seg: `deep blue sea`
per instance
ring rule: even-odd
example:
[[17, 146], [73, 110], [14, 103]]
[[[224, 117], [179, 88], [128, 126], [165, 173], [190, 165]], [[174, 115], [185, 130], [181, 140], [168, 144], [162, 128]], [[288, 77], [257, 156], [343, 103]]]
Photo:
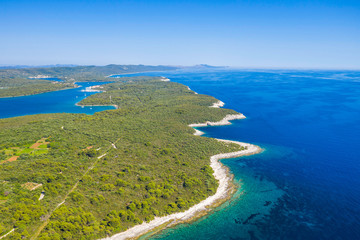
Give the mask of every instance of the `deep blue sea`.
[[198, 93], [211, 95], [225, 102], [225, 107], [237, 110], [245, 115], [248, 119], [233, 121], [233, 125], [201, 128], [207, 132], [205, 136], [242, 141], [257, 144], [266, 150], [261, 154], [235, 159], [229, 159], [221, 161], [231, 169], [236, 181], [241, 187], [229, 203], [223, 205], [210, 214], [191, 224], [182, 224], [153, 236], [152, 239], [316, 239], [360, 239], [360, 72], [342, 71], [259, 71], [216, 70], [205, 72], [194, 72], [152, 73], [146, 75], [161, 75], [169, 78], [173, 81], [185, 84]]
[[[206, 136], [255, 143], [266, 150], [262, 153], [257, 155], [235, 159], [228, 159], [221, 161], [231, 169], [239, 188], [231, 200], [218, 208], [210, 214], [190, 224], [182, 224], [154, 235], [150, 239], [205, 239], [355, 239], [360, 239], [360, 72], [346, 71], [265, 71], [225, 70], [216, 69], [209, 71], [199, 70], [135, 74], [138, 75], [165, 76], [176, 82], [183, 83], [198, 93], [211, 95], [225, 102], [225, 107], [233, 109], [246, 115], [247, 119], [233, 121], [233, 125], [201, 128], [206, 132]], [[67, 90], [24, 97], [0, 99], [0, 117], [6, 117], [37, 113], [60, 112], [74, 112], [93, 113], [96, 109], [82, 108], [73, 105], [86, 96], [78, 89]]]
[[[97, 106], [87, 107], [76, 106], [75, 104], [79, 102], [86, 97], [96, 93], [97, 92], [83, 92], [85, 88], [90, 86], [106, 84], [108, 82], [77, 82], [76, 84], [81, 87], [77, 88], [57, 91], [33, 95], [7, 98], [0, 98], [0, 118], [6, 118], [27, 115], [43, 113], [80, 113], [93, 114], [96, 112], [115, 108], [112, 106]], [[58, 80], [50, 78], [51, 81]]]

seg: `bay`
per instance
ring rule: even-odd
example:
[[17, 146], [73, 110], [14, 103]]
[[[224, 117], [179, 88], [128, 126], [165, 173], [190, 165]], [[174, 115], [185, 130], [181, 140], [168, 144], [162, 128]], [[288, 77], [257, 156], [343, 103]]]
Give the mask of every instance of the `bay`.
[[86, 97], [98, 93], [96, 92], [84, 92], [87, 87], [109, 83], [110, 82], [77, 82], [76, 84], [80, 86], [79, 88], [68, 89], [27, 96], [4, 98], [0, 98], [0, 118], [7, 118], [28, 115], [46, 113], [78, 113], [93, 114], [100, 111], [114, 109], [116, 108], [112, 106], [77, 106], [76, 104]]

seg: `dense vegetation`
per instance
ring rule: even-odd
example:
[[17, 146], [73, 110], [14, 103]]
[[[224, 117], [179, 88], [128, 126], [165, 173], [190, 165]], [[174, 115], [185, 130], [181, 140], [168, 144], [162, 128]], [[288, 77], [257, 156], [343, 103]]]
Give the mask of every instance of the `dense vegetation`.
[[48, 76], [54, 78], [58, 78], [62, 79], [66, 81], [80, 81], [97, 80], [105, 79], [104, 75], [105, 76], [116, 74], [132, 73], [137, 72], [159, 71], [174, 70], [176, 69], [176, 67], [166, 66], [158, 66], [136, 65], [118, 65], [113, 64], [105, 66], [87, 66], [65, 67], [36, 68], [5, 69], [0, 69], [0, 78], [6, 78], [4, 79], [15, 78], [24, 78], [35, 77], [39, 75]]
[[[13, 97], [17, 96], [30, 95], [74, 87], [74, 82], [79, 81], [108, 81], [107, 75], [119, 74], [139, 72], [175, 70], [175, 67], [165, 66], [126, 65], [116, 65], [101, 66], [84, 66], [66, 67], [20, 68], [16, 69], [12, 68], [6, 69], [0, 69], [0, 97]], [[61, 82], [43, 80], [39, 77], [57, 78], [64, 80]]]
[[[203, 95], [196, 95], [181, 84], [160, 81], [156, 78], [124, 78], [117, 82], [105, 85], [106, 92], [93, 95], [81, 102], [81, 104], [110, 104], [110, 94], [112, 100], [111, 104], [119, 105], [119, 109], [100, 112], [93, 115], [77, 114], [45, 114], [5, 119], [0, 120], [0, 155], [6, 160], [10, 149], [25, 146], [30, 146], [40, 139], [46, 139], [46, 152], [36, 155], [23, 152], [16, 161], [6, 161], [0, 164], [0, 236], [15, 228], [7, 239], [28, 239], [36, 237], [40, 239], [95, 239], [119, 232], [144, 221], [149, 221], [156, 216], [160, 216], [184, 210], [215, 193], [217, 185], [209, 165], [210, 156], [218, 153], [239, 150], [239, 145], [221, 143], [215, 139], [193, 136], [194, 130], [186, 125], [196, 122], [216, 121], [235, 111], [224, 109], [208, 108], [216, 99]], [[33, 190], [24, 187], [26, 183], [41, 186]], [[46, 195], [42, 200], [38, 200], [42, 191]]]
[[44, 80], [40, 80], [20, 79], [19, 78], [13, 79], [4, 79], [0, 78], [0, 98], [5, 97], [12, 97], [19, 96], [30, 95], [47, 92], [60, 90], [77, 87], [72, 83], [64, 82], [60, 82]]

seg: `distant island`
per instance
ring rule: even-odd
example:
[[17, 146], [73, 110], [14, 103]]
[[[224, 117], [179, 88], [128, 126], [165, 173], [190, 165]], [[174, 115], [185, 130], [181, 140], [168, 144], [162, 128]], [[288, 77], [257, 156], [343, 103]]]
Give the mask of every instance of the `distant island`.
[[[119, 74], [154, 71], [163, 71], [176, 70], [178, 67], [166, 66], [127, 65], [119, 65], [111, 64], [113, 65], [101, 66], [73, 66], [59, 67], [23, 68], [0, 68], [0, 97], [12, 97], [30, 95], [60, 90], [77, 87], [73, 84], [77, 81], [108, 81], [107, 76], [115, 74]], [[55, 78], [59, 81], [54, 81]]]
[[[163, 71], [171, 71], [181, 69], [208, 69], [225, 68], [223, 67], [211, 66], [206, 64], [202, 64], [188, 67], [178, 66], [164, 66], [134, 65], [121, 65], [112, 64], [104, 66], [84, 66], [66, 65], [52, 66], [52, 65], [40, 67], [19, 66], [17, 67], [0, 67], [0, 98], [9, 97], [25, 96], [78, 87], [73, 83], [78, 82], [84, 82], [109, 81], [108, 77], [112, 75], [123, 74], [129, 74], [142, 72]], [[116, 81], [113, 78], [112, 81]]]

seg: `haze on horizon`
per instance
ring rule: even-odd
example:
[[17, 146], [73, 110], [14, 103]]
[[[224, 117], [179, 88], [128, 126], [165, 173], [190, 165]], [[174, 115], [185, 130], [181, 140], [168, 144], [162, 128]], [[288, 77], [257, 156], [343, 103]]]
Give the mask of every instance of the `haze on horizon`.
[[211, 1], [196, 0], [192, 1], [162, 1], [148, 0], [122, 1], [108, 0], [76, 1], [62, 0], [47, 1], [41, 0], [30, 1], [20, 0], [16, 1], [0, 0], [0, 16], [1, 28], [0, 49], [0, 65], [39, 65], [62, 64], [92, 65], [121, 64], [172, 65], [189, 65], [204, 64], [250, 68], [360, 69], [360, 2], [348, 0], [341, 1], [331, 0], [297, 0]]

